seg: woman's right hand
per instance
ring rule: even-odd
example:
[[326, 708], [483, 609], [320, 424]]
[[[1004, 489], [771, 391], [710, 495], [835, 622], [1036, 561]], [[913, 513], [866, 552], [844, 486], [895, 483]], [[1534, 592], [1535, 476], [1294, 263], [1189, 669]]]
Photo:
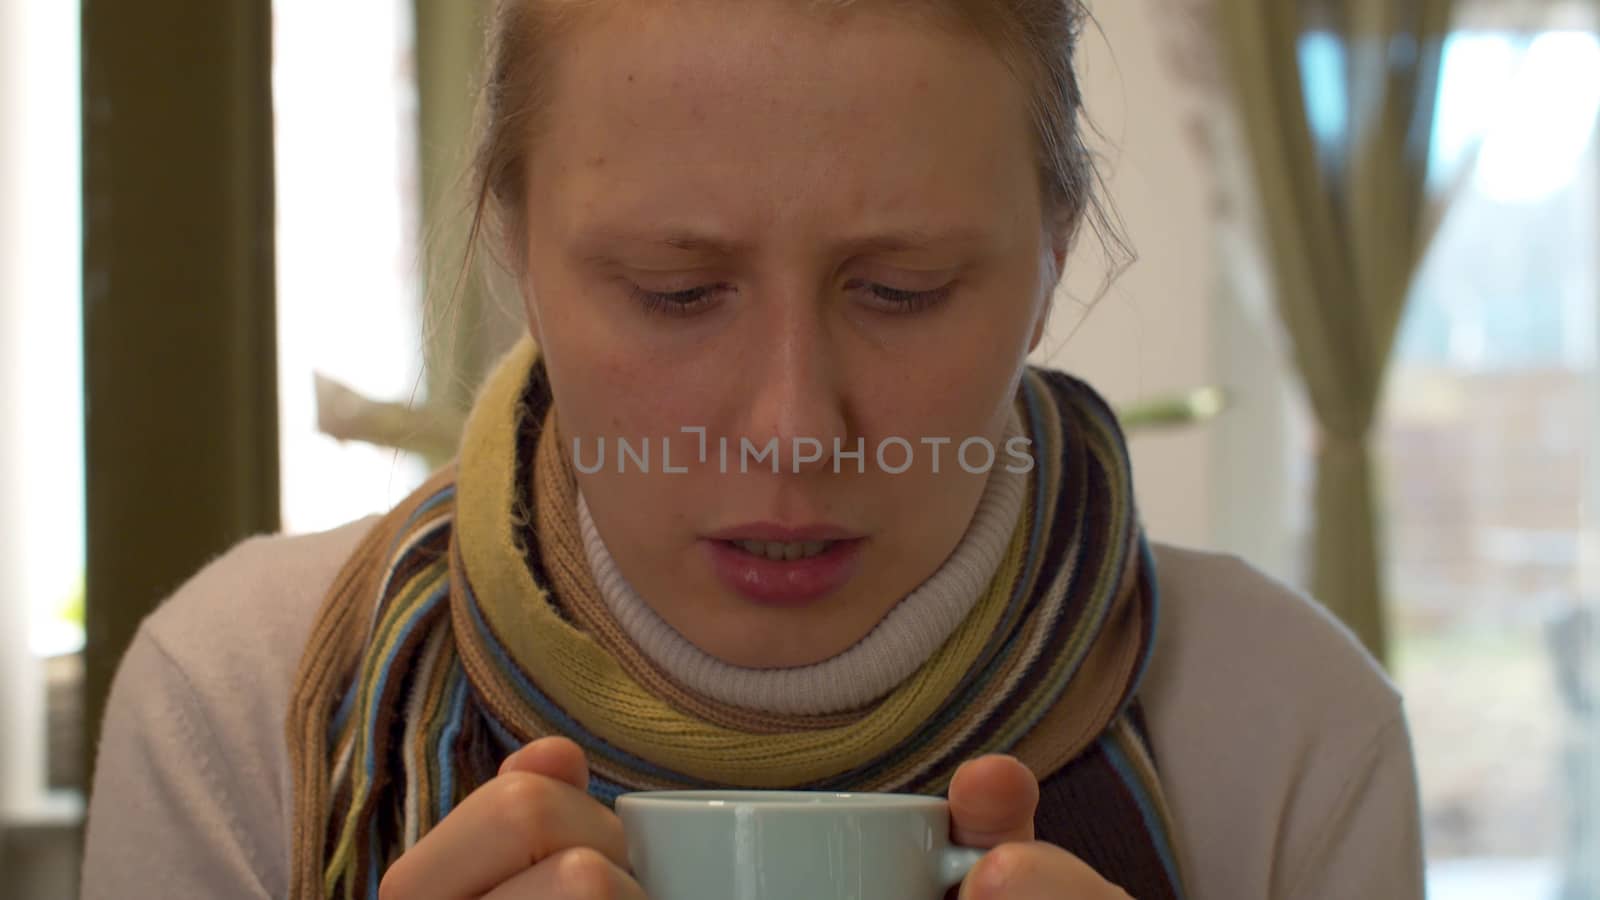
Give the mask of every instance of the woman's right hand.
[[506, 759], [497, 776], [476, 790], [390, 867], [379, 887], [380, 900], [618, 900], [644, 900], [645, 895], [629, 873], [623, 829], [618, 816], [587, 794], [588, 768], [582, 749], [569, 739], [556, 737], [536, 741]]

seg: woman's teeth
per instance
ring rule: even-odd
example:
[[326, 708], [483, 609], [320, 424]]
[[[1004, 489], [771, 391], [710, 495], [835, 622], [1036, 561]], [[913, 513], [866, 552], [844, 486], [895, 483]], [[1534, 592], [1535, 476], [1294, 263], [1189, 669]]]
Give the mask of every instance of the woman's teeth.
[[798, 542], [772, 542], [743, 540], [735, 542], [740, 548], [751, 554], [775, 561], [793, 561], [818, 556], [828, 548], [830, 542], [824, 541]]

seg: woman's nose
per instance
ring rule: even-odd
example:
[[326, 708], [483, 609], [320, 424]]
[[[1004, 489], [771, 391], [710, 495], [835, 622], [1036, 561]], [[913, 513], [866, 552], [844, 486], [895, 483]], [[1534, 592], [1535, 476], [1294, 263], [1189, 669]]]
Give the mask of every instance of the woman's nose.
[[[778, 471], [793, 474], [832, 469], [835, 452], [854, 450], [849, 438], [849, 423], [838, 360], [829, 340], [825, 319], [815, 300], [799, 308], [792, 307], [768, 317], [766, 326], [773, 329], [765, 340], [752, 346], [755, 378], [747, 393], [749, 399], [745, 435], [761, 452], [775, 439]], [[770, 471], [772, 463], [764, 459], [759, 468]]]

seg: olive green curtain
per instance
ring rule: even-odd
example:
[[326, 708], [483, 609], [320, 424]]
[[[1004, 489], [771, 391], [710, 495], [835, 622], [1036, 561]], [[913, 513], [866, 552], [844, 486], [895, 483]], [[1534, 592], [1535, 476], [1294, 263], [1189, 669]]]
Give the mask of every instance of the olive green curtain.
[[471, 172], [476, 107], [490, 0], [414, 0], [418, 91], [418, 135], [425, 271], [424, 314], [424, 348], [428, 395], [425, 417], [451, 431], [458, 427], [474, 392], [495, 359], [513, 344], [525, 327], [514, 299], [490, 293], [479, 268], [467, 266], [466, 253], [474, 199]]
[[[1319, 428], [1310, 576], [1311, 591], [1382, 659], [1386, 650], [1381, 551], [1369, 441], [1395, 336], [1412, 282], [1432, 229], [1425, 182], [1442, 45], [1451, 21], [1451, 0], [1217, 0], [1218, 39], [1250, 153], [1274, 277], [1275, 299]], [[1299, 57], [1302, 38], [1314, 30], [1336, 39], [1346, 58], [1347, 126], [1336, 146], [1318, 142], [1308, 117]]]
[[471, 389], [459, 375], [473, 364], [472, 325], [480, 319], [483, 296], [475, 283], [456, 284], [466, 247], [466, 231], [461, 225], [466, 203], [475, 75], [479, 65], [482, 38], [481, 3], [458, 0], [412, 0], [415, 21], [418, 103], [418, 140], [425, 269], [425, 337], [430, 401], [455, 408], [464, 405]]

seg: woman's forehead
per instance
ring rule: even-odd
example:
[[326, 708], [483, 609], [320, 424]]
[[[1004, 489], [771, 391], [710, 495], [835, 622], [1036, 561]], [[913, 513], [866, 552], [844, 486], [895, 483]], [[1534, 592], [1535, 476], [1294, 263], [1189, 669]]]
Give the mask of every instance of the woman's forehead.
[[995, 91], [1003, 83], [1021, 93], [1000, 57], [978, 34], [958, 28], [934, 26], [928, 17], [895, 12], [895, 4], [863, 3], [842, 7], [799, 0], [698, 0], [668, 3], [613, 0], [564, 28], [554, 48], [556, 86], [574, 90], [588, 100], [607, 96], [649, 101], [682, 94], [703, 101], [737, 102], [756, 99], [793, 104], [793, 92], [814, 95], [821, 106], [878, 96], [904, 99], [907, 93], [933, 92], [945, 102], [979, 98], [992, 105], [1007, 100]]
[[940, 207], [1003, 202], [1008, 192], [1037, 190], [1032, 128], [1025, 91], [1001, 60], [979, 39], [868, 8], [833, 17], [783, 2], [620, 4], [641, 14], [599, 16], [572, 31], [561, 46], [543, 140], [532, 150], [530, 189], [546, 201], [565, 201], [577, 208], [728, 201], [834, 205], [839, 213], [931, 204]]

